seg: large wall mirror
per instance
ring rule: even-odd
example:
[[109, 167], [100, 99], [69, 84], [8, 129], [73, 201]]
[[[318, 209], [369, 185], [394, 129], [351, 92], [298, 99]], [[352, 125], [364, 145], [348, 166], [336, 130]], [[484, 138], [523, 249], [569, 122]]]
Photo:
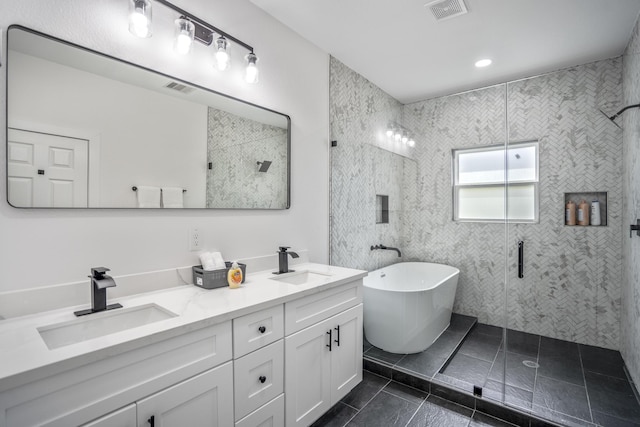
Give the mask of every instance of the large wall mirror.
[[122, 208], [153, 207], [176, 208], [287, 209], [290, 204], [290, 118], [286, 115], [205, 89], [48, 36], [20, 26], [11, 26], [8, 31], [7, 88], [7, 197], [10, 205], [22, 208]]

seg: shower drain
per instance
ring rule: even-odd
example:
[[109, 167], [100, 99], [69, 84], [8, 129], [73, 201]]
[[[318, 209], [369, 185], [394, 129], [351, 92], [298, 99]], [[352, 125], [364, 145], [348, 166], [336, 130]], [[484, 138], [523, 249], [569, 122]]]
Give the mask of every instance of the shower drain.
[[538, 368], [539, 366], [539, 364], [533, 361], [527, 360], [525, 360], [521, 363], [527, 367], [532, 368]]

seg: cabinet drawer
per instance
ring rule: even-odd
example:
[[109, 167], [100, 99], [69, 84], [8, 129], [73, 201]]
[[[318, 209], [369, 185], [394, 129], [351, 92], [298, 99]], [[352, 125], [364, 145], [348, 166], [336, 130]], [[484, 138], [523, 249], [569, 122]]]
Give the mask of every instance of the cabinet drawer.
[[235, 419], [239, 420], [277, 396], [283, 392], [284, 372], [284, 348], [283, 339], [246, 355], [234, 361], [234, 379]]
[[284, 426], [284, 395], [282, 394], [275, 399], [243, 418], [234, 425], [237, 427], [267, 427], [265, 426], [277, 427]]
[[344, 285], [292, 301], [285, 304], [285, 334], [289, 335], [330, 317], [355, 305], [362, 303], [363, 298], [362, 293], [362, 278]]
[[31, 426], [64, 427], [86, 423], [108, 412], [116, 410], [128, 404], [186, 379], [231, 359], [232, 335], [231, 320], [216, 325], [184, 333], [166, 340], [128, 351], [114, 354], [109, 357], [14, 388], [0, 394], [0, 426], [24, 427]]
[[233, 320], [234, 358], [238, 358], [268, 344], [270, 344], [284, 337], [284, 313], [282, 304], [240, 317]]

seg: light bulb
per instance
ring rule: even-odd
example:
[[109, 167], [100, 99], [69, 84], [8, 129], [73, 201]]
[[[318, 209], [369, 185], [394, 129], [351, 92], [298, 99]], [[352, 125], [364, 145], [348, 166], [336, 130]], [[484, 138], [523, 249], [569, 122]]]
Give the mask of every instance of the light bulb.
[[151, 5], [149, 0], [131, 0], [130, 4], [129, 27], [129, 31], [135, 36], [143, 38], [147, 38], [151, 36], [151, 24], [152, 12]]
[[414, 147], [415, 145], [415, 141], [412, 139], [411, 138], [408, 142], [409, 147]]
[[402, 137], [401, 133], [400, 132], [396, 132], [394, 135], [394, 139], [397, 141], [400, 141]]
[[221, 71], [225, 70], [229, 67], [230, 61], [230, 57], [228, 51], [228, 42], [225, 37], [220, 36], [216, 41], [215, 64], [216, 68]]
[[390, 127], [388, 130], [387, 128], [386, 135], [388, 137], [392, 137], [394, 133], [392, 129]]
[[258, 59], [256, 55], [252, 52], [251, 52], [246, 56], [247, 64], [245, 75], [245, 80], [247, 83], [254, 84], [258, 82], [258, 77], [259, 71], [256, 65]]
[[175, 28], [174, 51], [181, 55], [185, 55], [189, 53], [191, 49], [193, 43], [194, 37], [195, 25], [190, 21], [183, 17], [181, 17], [175, 20]]
[[408, 142], [409, 138], [405, 135], [403, 135], [402, 138], [402, 142], [406, 144]]

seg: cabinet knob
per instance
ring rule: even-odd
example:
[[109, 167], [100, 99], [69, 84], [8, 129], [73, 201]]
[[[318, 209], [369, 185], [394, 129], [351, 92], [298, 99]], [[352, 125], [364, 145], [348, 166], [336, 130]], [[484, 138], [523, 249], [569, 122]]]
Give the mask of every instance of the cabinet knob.
[[260, 326], [258, 329], [260, 333], [265, 333], [266, 329], [266, 327], [264, 326]]
[[261, 376], [260, 375], [259, 380], [261, 383], [265, 383], [266, 379], [266, 376]]

